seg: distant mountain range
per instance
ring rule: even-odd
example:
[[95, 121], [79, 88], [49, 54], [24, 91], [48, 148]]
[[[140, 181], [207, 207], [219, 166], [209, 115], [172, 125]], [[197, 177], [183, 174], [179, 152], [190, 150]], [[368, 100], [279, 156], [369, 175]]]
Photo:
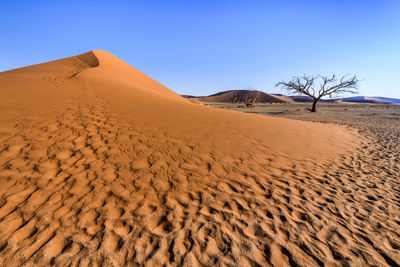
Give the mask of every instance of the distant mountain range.
[[[288, 96], [281, 94], [269, 94], [261, 91], [255, 90], [229, 90], [207, 96], [203, 96], [181, 95], [184, 97], [192, 100], [193, 101], [205, 102], [214, 103], [304, 103], [313, 102], [312, 98], [307, 96]], [[382, 104], [400, 104], [400, 99], [383, 97], [354, 96], [354, 97], [339, 98], [331, 99], [321, 99], [320, 102], [331, 103], [338, 103], [342, 102], [351, 103], [359, 103]]]

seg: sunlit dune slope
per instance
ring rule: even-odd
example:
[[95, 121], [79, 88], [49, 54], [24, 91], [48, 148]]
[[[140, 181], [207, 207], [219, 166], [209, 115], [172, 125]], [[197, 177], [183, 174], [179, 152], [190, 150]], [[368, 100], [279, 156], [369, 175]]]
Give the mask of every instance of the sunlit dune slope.
[[184, 139], [199, 138], [198, 142], [202, 142], [202, 146], [207, 146], [210, 137], [216, 138], [215, 142], [228, 142], [233, 147], [240, 146], [248, 138], [253, 138], [269, 149], [270, 153], [287, 153], [291, 156], [309, 157], [333, 156], [337, 153], [344, 152], [351, 144], [353, 140], [352, 134], [339, 128], [326, 125], [267, 117], [213, 109], [190, 103], [177, 94], [146, 76], [124, 62], [107, 52], [95, 50], [94, 54], [101, 62], [100, 66], [86, 71], [76, 78], [88, 83], [112, 105], [114, 109], [129, 115], [129, 120], [137, 120], [156, 127], [165, 127], [169, 134], [175, 134]]
[[[165, 263], [176, 265], [210, 265], [216, 261], [237, 266], [246, 266], [253, 263], [266, 264], [273, 262], [288, 263], [289, 258], [280, 251], [289, 251], [296, 261], [312, 264], [313, 258], [299, 252], [289, 240], [280, 238], [262, 238], [264, 231], [269, 231], [263, 222], [279, 217], [280, 209], [266, 213], [267, 208], [276, 205], [269, 196], [274, 183], [283, 177], [288, 179], [317, 174], [328, 164], [332, 164], [351, 154], [360, 142], [357, 135], [344, 127], [260, 116], [210, 108], [191, 103], [169, 89], [107, 52], [95, 50], [86, 54], [0, 73], [0, 266], [34, 265], [103, 264], [108, 266], [121, 264], [159, 266]], [[290, 207], [296, 213], [301, 207], [299, 198], [293, 198]], [[273, 258], [268, 258], [265, 245], [275, 253]], [[288, 232], [299, 232], [296, 227], [285, 226]], [[286, 175], [288, 169], [295, 169], [290, 176]]]

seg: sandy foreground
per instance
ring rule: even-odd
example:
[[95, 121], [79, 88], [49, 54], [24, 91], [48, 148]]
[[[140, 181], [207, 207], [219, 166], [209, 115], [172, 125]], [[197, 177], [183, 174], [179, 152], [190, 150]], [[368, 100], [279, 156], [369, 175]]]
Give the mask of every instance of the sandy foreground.
[[378, 165], [380, 154], [367, 154], [374, 142], [348, 127], [279, 118], [222, 110], [191, 103], [107, 52], [97, 50], [78, 56], [0, 73], [0, 266], [137, 266], [171, 266], [331, 266], [354, 265], [398, 266], [400, 262], [400, 211], [400, 182], [392, 177], [398, 174], [398, 160]]

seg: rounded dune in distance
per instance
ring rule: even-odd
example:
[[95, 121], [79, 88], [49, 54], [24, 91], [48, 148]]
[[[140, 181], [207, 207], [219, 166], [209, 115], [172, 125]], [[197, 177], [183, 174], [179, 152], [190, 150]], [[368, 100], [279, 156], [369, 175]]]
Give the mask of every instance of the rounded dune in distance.
[[[302, 199], [303, 190], [313, 187], [314, 177], [321, 177], [327, 169], [353, 154], [361, 141], [361, 137], [354, 131], [341, 126], [298, 121], [217, 109], [191, 103], [179, 95], [106, 51], [96, 50], [81, 55], [0, 73], [0, 266], [97, 265], [159, 266], [166, 264], [174, 266], [221, 265], [245, 266], [254, 265], [286, 265], [294, 261], [306, 266], [318, 265], [303, 246], [311, 247], [316, 229], [296, 223], [304, 213], [318, 213], [318, 208]], [[331, 256], [323, 260], [335, 264], [335, 259]], [[299, 238], [305, 245], [299, 247]]]

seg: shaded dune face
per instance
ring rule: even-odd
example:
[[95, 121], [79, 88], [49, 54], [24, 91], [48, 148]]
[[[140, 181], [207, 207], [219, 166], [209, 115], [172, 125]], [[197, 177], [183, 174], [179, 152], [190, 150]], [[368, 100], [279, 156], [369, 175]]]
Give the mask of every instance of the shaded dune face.
[[78, 55], [77, 57], [81, 62], [86, 64], [88, 67], [89, 68], [93, 68], [99, 66], [99, 61], [97, 57], [95, 56], [93, 52], [89, 52], [81, 55]]
[[[350, 251], [353, 241], [341, 225], [330, 221], [330, 211], [320, 203], [332, 204], [329, 200], [336, 197], [321, 187], [323, 178], [341, 162], [351, 158], [361, 139], [357, 134], [342, 127], [259, 116], [214, 109], [190, 103], [174, 92], [107, 52], [96, 50], [82, 55], [42, 64], [0, 73], [0, 233], [0, 266], [35, 265], [133, 265], [159, 266], [163, 264], [178, 265], [232, 265], [236, 266], [293, 264], [312, 266], [343, 263], [338, 248], [327, 243], [332, 237], [342, 244], [344, 251]], [[359, 257], [349, 253], [348, 258], [356, 263]], [[380, 256], [375, 262], [384, 262]]]
[[252, 90], [231, 90], [229, 91], [219, 92], [219, 93], [205, 97], [199, 97], [198, 100], [205, 102], [228, 103], [248, 103], [246, 102], [255, 103], [287, 103], [288, 101], [280, 97], [265, 93], [260, 91]]

